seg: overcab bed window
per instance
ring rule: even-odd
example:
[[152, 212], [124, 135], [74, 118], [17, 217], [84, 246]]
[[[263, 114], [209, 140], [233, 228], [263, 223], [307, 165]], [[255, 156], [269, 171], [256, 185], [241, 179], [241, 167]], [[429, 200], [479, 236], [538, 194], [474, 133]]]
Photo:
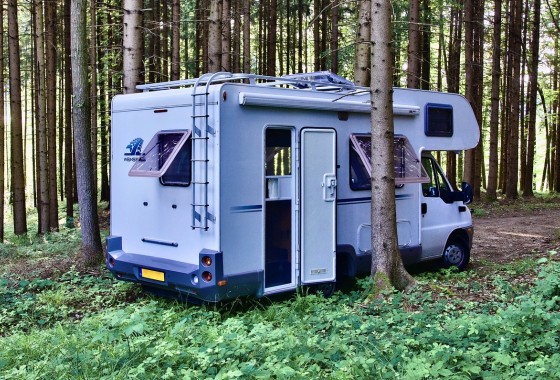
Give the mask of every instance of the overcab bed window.
[[[407, 183], [422, 183], [429, 182], [429, 178], [425, 170], [406, 137], [401, 135], [395, 135], [394, 140], [394, 168], [395, 182], [398, 187]], [[350, 138], [350, 185], [352, 190], [366, 190], [371, 189], [370, 183], [371, 173], [371, 134], [352, 134]]]
[[190, 185], [191, 179], [191, 146], [190, 139], [191, 131], [187, 130], [175, 130], [173, 131], [158, 131], [152, 138], [144, 151], [129, 172], [129, 176], [150, 177], [158, 177], [162, 185], [182, 186], [186, 186]]

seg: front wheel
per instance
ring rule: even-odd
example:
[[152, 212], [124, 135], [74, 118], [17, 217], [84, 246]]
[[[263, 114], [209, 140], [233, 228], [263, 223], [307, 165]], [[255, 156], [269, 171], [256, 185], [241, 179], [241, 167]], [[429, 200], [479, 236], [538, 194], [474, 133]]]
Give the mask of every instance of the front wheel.
[[442, 259], [444, 268], [448, 268], [454, 266], [460, 270], [464, 270], [467, 266], [469, 262], [470, 258], [470, 251], [464, 243], [460, 240], [455, 239], [448, 242], [444, 250]]
[[336, 282], [324, 282], [326, 283], [322, 283], [311, 285], [309, 286], [309, 290], [311, 293], [315, 293], [320, 295], [324, 297], [325, 298], [329, 298], [335, 293], [336, 287]]

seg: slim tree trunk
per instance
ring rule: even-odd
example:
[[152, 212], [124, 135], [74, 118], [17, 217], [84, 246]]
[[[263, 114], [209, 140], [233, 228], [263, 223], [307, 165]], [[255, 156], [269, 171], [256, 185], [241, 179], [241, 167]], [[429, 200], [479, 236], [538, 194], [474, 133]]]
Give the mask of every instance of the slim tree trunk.
[[[172, 15], [172, 48], [171, 71], [171, 81], [180, 80], [180, 13], [181, 12], [180, 5], [180, 0], [173, 0]], [[184, 49], [188, 50], [188, 46], [186, 44]]]
[[5, 210], [5, 163], [5, 117], [4, 118], [5, 110], [5, 105], [4, 90], [5, 86], [4, 71], [5, 66], [4, 53], [4, 7], [0, 6], [0, 31], [0, 91], [1, 89], [0, 98], [0, 244], [4, 242], [4, 237], [5, 233], [4, 229], [5, 217], [4, 218]]
[[[91, 116], [89, 108], [90, 101], [89, 96], [89, 87], [87, 71], [87, 57], [86, 0], [71, 0], [71, 47], [73, 90], [73, 120], [75, 129], [74, 138], [76, 147], [91, 147]], [[82, 251], [86, 265], [94, 265], [102, 260], [102, 249], [98, 221], [96, 197], [94, 191], [92, 158], [90, 149], [76, 149], [76, 161], [78, 193], [80, 205], [80, 222], [82, 234]]]
[[38, 233], [43, 234], [49, 231], [49, 223], [50, 211], [48, 153], [46, 115], [46, 86], [45, 82], [46, 78], [44, 39], [43, 10], [43, 4], [41, 0], [36, 0], [34, 5], [35, 13], [35, 31], [37, 72], [36, 70], [36, 86], [37, 100], [36, 109], [38, 117], [37, 132], [38, 168], [39, 206]]
[[500, 64], [501, 52], [501, 14], [502, 0], [495, 0], [494, 15], [494, 19], [492, 63], [491, 103], [490, 126], [489, 155], [488, 181], [487, 194], [488, 200], [495, 200], [497, 196], [498, 162], [498, 142], [499, 120], [499, 104], [500, 88], [501, 68]]
[[251, 39], [250, 22], [250, 0], [243, 0], [243, 73], [251, 73], [251, 56], [250, 43]]
[[535, 0], [533, 5], [534, 13], [531, 47], [531, 53], [529, 69], [529, 75], [530, 79], [529, 86], [529, 113], [528, 128], [527, 151], [527, 162], [523, 196], [533, 196], [533, 182], [534, 160], [536, 137], [536, 123], [537, 101], [538, 62], [540, 37], [540, 14], [541, 0]]
[[57, 63], [56, 45], [57, 47], [56, 30], [56, 3], [48, 0], [45, 4], [45, 32], [46, 84], [46, 106], [48, 153], [49, 193], [49, 231], [58, 231], [58, 207], [57, 174], [57, 149], [56, 132], [57, 126], [56, 85], [57, 77], [56, 73]]
[[73, 226], [74, 216], [73, 208], [74, 200], [74, 186], [73, 175], [74, 171], [72, 144], [73, 139], [72, 126], [72, 109], [71, 104], [72, 84], [70, 34], [70, 7], [71, 0], [65, 0], [64, 29], [64, 78], [65, 82], [64, 111], [64, 132], [65, 136], [64, 145], [64, 158], [66, 209], [66, 226]]
[[219, 10], [220, 0], [210, 0], [210, 14], [208, 18], [209, 27], [208, 40], [208, 72], [216, 72], [220, 71], [221, 57], [221, 38], [220, 15]]
[[355, 74], [355, 83], [359, 86], [370, 86], [370, 64], [371, 60], [370, 51], [371, 31], [372, 27], [371, 14], [371, 0], [365, 0], [359, 2], [358, 18], [359, 22], [356, 46], [356, 54], [354, 76]]
[[22, 128], [21, 91], [20, 53], [17, 11], [18, 7], [17, 0], [9, 0], [8, 5], [8, 31], [10, 99], [11, 131], [11, 169], [14, 230], [15, 235], [22, 235], [27, 233], [26, 205], [25, 204], [25, 188], [23, 142]]
[[267, 75], [275, 76], [276, 72], [276, 56], [277, 48], [276, 50], [277, 36], [277, 14], [276, 10], [277, 6], [277, 0], [270, 0], [270, 9], [268, 9], [270, 22], [268, 26], [267, 41], [267, 71], [266, 69]]
[[222, 10], [221, 21], [222, 31], [221, 36], [222, 40], [221, 45], [221, 70], [226, 71], [231, 71], [231, 9], [231, 5], [229, 0], [223, 0], [222, 5]]
[[330, 69], [334, 74], [338, 73], [339, 62], [338, 57], [339, 35], [339, 0], [333, 0], [331, 11], [332, 12], [331, 29], [330, 47], [331, 55], [331, 62]]
[[299, 55], [298, 64], [298, 72], [302, 73], [303, 71], [303, 15], [303, 0], [298, 0], [298, 53], [299, 51], [298, 57]]
[[124, 27], [123, 38], [123, 81], [124, 93], [132, 93], [137, 92], [136, 85], [141, 84], [142, 58], [142, 54], [141, 50], [143, 43], [142, 32], [141, 28], [142, 22], [142, 2], [137, 0], [123, 0], [124, 13], [123, 22]]
[[407, 88], [420, 88], [421, 62], [421, 43], [420, 20], [420, 5], [419, 0], [410, 0], [409, 17], [409, 38], [408, 57], [407, 80]]
[[391, 26], [391, 6], [389, 0], [372, 1], [371, 12], [372, 22], [371, 35], [372, 39], [371, 58], [371, 102], [372, 106], [371, 117], [371, 169], [371, 229], [372, 255], [371, 276], [374, 283], [375, 292], [393, 286], [400, 290], [407, 289], [414, 284], [414, 280], [404, 268], [397, 244], [396, 211], [395, 195], [394, 160], [394, 130], [392, 106], [392, 72], [391, 43], [392, 39]]
[[509, 113], [510, 117], [509, 128], [508, 150], [507, 165], [508, 163], [506, 188], [506, 195], [508, 199], [515, 199], [518, 195], [518, 167], [519, 159], [518, 152], [519, 144], [518, 140], [519, 136], [519, 104], [520, 82], [521, 35], [522, 5], [522, 0], [511, 0], [510, 17], [510, 30], [509, 34], [511, 43], [508, 52], [508, 60], [512, 66], [508, 98], [509, 102]]

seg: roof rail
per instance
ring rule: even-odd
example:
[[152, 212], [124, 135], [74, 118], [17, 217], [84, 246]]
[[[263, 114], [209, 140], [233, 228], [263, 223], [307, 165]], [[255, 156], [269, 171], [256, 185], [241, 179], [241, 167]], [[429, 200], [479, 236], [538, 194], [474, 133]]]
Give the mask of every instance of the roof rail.
[[228, 72], [224, 72], [217, 76], [212, 73], [208, 73], [204, 74], [198, 78], [147, 84], [137, 85], [136, 88], [145, 92], [152, 91], [166, 90], [174, 88], [187, 87], [194, 87], [198, 82], [198, 85], [224, 82], [238, 82], [245, 81], [252, 85], [269, 86], [290, 86], [294, 88], [321, 91], [332, 91], [355, 90], [360, 88], [353, 83], [335, 74], [327, 71], [286, 75], [279, 77], [251, 74], [245, 74], [241, 73], [233, 74]]

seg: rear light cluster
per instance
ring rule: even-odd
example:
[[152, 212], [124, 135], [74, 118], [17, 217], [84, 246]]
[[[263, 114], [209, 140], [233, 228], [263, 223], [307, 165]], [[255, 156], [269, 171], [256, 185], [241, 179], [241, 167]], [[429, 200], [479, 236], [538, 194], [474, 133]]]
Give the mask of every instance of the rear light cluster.
[[[200, 277], [203, 281], [208, 283], [212, 281], [216, 275], [215, 273], [216, 269], [216, 262], [215, 264], [211, 255], [205, 255], [201, 257], [200, 261], [203, 271], [200, 275]], [[227, 280], [220, 280], [216, 282], [218, 286], [224, 286], [227, 284]], [[198, 276], [195, 280], [193, 276], [193, 284], [198, 284]], [[222, 275], [217, 275], [218, 279]]]

